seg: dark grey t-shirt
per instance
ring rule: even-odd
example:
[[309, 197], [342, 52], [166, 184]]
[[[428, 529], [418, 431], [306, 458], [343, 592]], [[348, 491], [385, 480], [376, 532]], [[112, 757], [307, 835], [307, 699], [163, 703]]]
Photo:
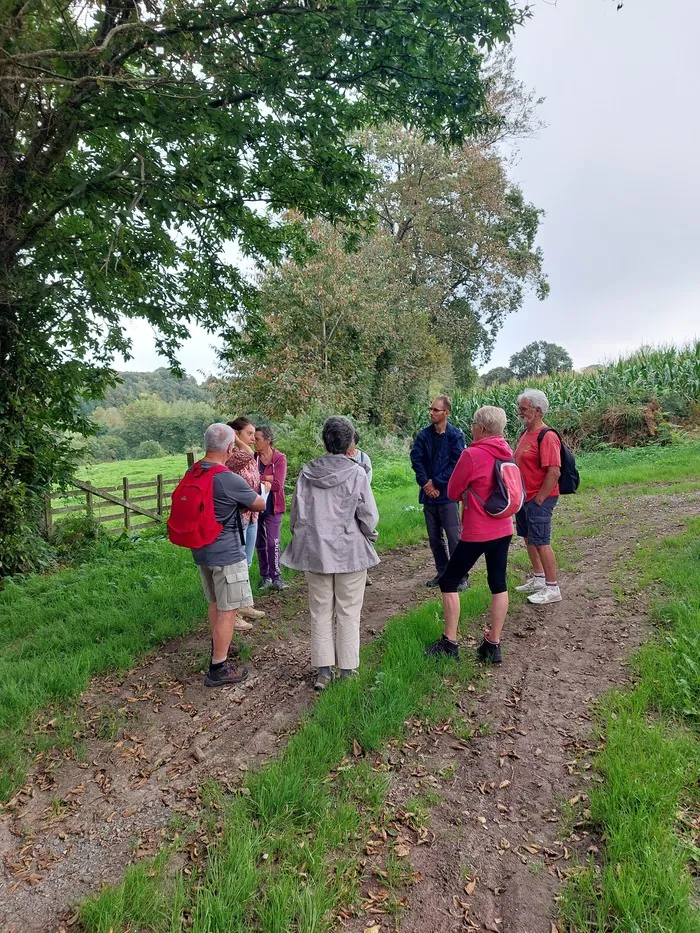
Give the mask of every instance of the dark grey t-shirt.
[[[213, 490], [215, 514], [217, 521], [223, 524], [224, 528], [216, 540], [208, 546], [192, 550], [194, 561], [198, 566], [221, 567], [237, 563], [245, 559], [245, 552], [240, 538], [237, 514], [239, 505], [249, 508], [258, 496], [241, 476], [228, 471], [218, 473], [214, 478]], [[202, 462], [202, 467], [206, 469], [214, 464]]]

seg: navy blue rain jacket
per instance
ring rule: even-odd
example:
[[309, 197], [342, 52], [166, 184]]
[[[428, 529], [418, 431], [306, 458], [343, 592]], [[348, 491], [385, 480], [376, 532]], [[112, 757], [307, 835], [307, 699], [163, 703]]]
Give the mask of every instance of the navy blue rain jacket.
[[[442, 441], [432, 424], [421, 430], [415, 440], [410, 453], [411, 463], [416, 476], [416, 480], [420, 488], [419, 503], [448, 504], [447, 487], [449, 479], [466, 444], [463, 432], [458, 428], [448, 422]], [[440, 492], [440, 497], [429, 499], [422, 487], [431, 479]]]

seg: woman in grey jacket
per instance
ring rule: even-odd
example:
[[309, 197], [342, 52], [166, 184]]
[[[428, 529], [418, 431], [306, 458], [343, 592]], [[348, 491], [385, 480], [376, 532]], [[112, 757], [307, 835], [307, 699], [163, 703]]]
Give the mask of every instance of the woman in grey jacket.
[[342, 677], [351, 675], [359, 665], [360, 620], [367, 569], [380, 563], [372, 543], [377, 539], [378, 512], [365, 469], [348, 458], [347, 453], [353, 444], [354, 428], [348, 418], [330, 417], [324, 423], [322, 437], [327, 453], [304, 466], [299, 475], [293, 495], [290, 513], [291, 541], [280, 559], [284, 566], [305, 572], [309, 591], [309, 608], [312, 628], [311, 639], [312, 663], [319, 669], [314, 689], [323, 690], [332, 681], [332, 669], [337, 663]]

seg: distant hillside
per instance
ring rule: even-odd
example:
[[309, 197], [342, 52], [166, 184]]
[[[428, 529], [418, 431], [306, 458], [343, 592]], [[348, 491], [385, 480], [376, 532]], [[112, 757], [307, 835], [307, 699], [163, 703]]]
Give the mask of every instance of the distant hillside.
[[205, 384], [199, 385], [193, 376], [186, 376], [181, 379], [177, 378], [165, 366], [150, 372], [119, 372], [121, 383], [107, 391], [103, 399], [90, 401], [84, 404], [83, 409], [86, 413], [90, 413], [98, 407], [107, 408], [120, 408], [144, 396], [156, 396], [163, 401], [170, 402], [182, 401], [211, 402], [212, 398]]

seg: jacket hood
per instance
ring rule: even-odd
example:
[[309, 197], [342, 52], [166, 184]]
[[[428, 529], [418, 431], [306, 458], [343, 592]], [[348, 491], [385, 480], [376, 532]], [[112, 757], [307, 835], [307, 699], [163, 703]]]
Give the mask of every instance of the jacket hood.
[[478, 441], [473, 442], [470, 447], [475, 450], [485, 450], [500, 459], [511, 459], [513, 455], [512, 450], [503, 436], [487, 436]]
[[343, 484], [359, 469], [364, 473], [364, 469], [357, 463], [351, 460], [345, 455], [326, 454], [308, 463], [302, 468], [301, 473], [312, 485], [322, 488], [333, 488]]

